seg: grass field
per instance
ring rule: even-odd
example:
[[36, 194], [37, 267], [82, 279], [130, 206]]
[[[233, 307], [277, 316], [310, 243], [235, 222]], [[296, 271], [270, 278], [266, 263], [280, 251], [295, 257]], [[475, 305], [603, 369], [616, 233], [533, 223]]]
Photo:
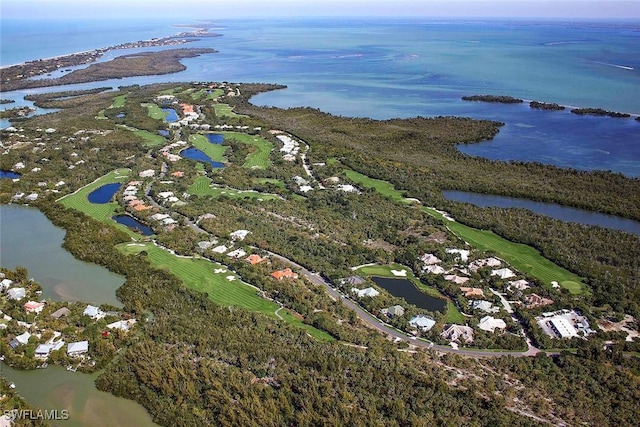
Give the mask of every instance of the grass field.
[[[251, 311], [260, 312], [277, 318], [276, 311], [281, 307], [274, 302], [263, 298], [259, 295], [259, 290], [241, 281], [239, 277], [222, 265], [208, 260], [176, 256], [150, 243], [127, 243], [116, 246], [120, 251], [126, 254], [137, 254], [145, 250], [147, 257], [153, 266], [171, 271], [189, 288], [206, 293], [211, 300], [218, 304], [225, 306], [239, 306]], [[328, 334], [305, 324], [285, 310], [280, 310], [278, 314], [287, 322], [304, 329], [311, 335], [319, 339], [327, 341], [333, 339]], [[228, 280], [231, 276], [234, 280]]]
[[167, 114], [166, 112], [162, 110], [159, 106], [153, 103], [145, 103], [140, 105], [144, 106], [143, 107], [147, 108], [149, 117], [150, 117], [157, 120], [163, 120], [166, 118]]
[[[590, 292], [580, 277], [557, 265], [545, 258], [535, 249], [526, 245], [515, 243], [505, 239], [490, 231], [480, 230], [449, 220], [433, 208], [423, 207], [423, 211], [445, 223], [452, 232], [470, 244], [482, 250], [493, 251], [513, 267], [521, 272], [536, 278], [550, 286], [552, 281], [556, 281], [564, 288], [573, 294], [584, 294]], [[371, 178], [353, 171], [348, 170], [344, 172], [348, 178], [357, 183], [366, 187], [373, 188], [380, 193], [396, 201], [409, 202], [402, 191], [396, 189], [388, 182]]]
[[264, 169], [268, 168], [270, 164], [270, 159], [269, 161], [270, 154], [274, 147], [271, 142], [259, 136], [246, 134], [241, 132], [222, 132], [225, 139], [234, 139], [242, 143], [255, 147], [256, 151], [248, 155], [243, 166], [249, 168], [256, 167]]
[[[464, 322], [464, 316], [450, 300], [443, 295], [435, 288], [427, 285], [423, 283], [415, 276], [410, 268], [397, 264], [392, 264], [390, 265], [377, 265], [360, 267], [356, 271], [360, 274], [368, 276], [373, 276], [395, 278], [400, 279], [404, 278], [410, 281], [422, 292], [433, 297], [442, 299], [447, 301], [445, 317], [445, 323], [455, 323]], [[392, 270], [400, 271], [404, 269], [407, 273], [406, 277], [394, 275], [391, 271]]]
[[224, 91], [221, 89], [214, 89], [206, 98], [206, 100], [214, 100], [219, 97], [223, 95], [224, 95]]
[[110, 108], [121, 108], [125, 106], [126, 104], [126, 100], [127, 96], [125, 93], [124, 95], [120, 95], [113, 98], [113, 102]]
[[278, 179], [272, 178], [257, 178], [252, 182], [259, 183], [269, 183], [281, 188], [286, 188], [286, 184], [282, 181]]
[[226, 162], [227, 160], [224, 156], [227, 147], [220, 144], [213, 144], [209, 142], [205, 135], [199, 134], [195, 134], [189, 136], [189, 142], [196, 148], [202, 151], [214, 161], [221, 162]]
[[195, 91], [192, 93], [191, 94], [191, 98], [196, 101], [201, 99], [207, 92], [207, 90], [205, 89], [201, 89], [197, 91]]
[[66, 207], [80, 211], [96, 219], [125, 231], [135, 239], [139, 239], [141, 236], [125, 226], [117, 223], [111, 219], [118, 208], [119, 204], [115, 202], [100, 204], [90, 203], [87, 197], [94, 190], [106, 184], [120, 182], [120, 183], [128, 181], [130, 169], [118, 169], [107, 174], [95, 181], [83, 187], [74, 193], [63, 197], [57, 200]]
[[212, 183], [211, 179], [205, 176], [199, 176], [188, 189], [187, 192], [191, 195], [216, 197], [225, 196], [236, 199], [259, 199], [263, 201], [270, 200], [277, 200], [279, 199], [278, 195], [256, 192], [258, 191], [247, 191], [221, 187]]
[[177, 93], [182, 90], [182, 88], [181, 86], [177, 86], [177, 87], [161, 91], [160, 94], [163, 95], [172, 95]]
[[148, 131], [138, 129], [123, 125], [116, 125], [120, 128], [131, 131], [137, 136], [144, 140], [143, 145], [146, 147], [151, 147], [160, 146], [166, 144], [167, 140], [159, 134], [155, 134]]
[[223, 116], [232, 117], [247, 117], [246, 115], [242, 115], [236, 114], [228, 104], [215, 104], [214, 106], [215, 112], [217, 117], [225, 117]]

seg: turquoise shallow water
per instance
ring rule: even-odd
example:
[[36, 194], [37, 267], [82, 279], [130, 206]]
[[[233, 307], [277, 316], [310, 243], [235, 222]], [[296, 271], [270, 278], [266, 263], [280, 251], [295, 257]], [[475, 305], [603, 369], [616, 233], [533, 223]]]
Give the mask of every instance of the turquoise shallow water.
[[[527, 107], [464, 102], [459, 98], [464, 95], [484, 93], [513, 96], [582, 107], [593, 107], [640, 114], [640, 23], [488, 21], [435, 21], [423, 19], [329, 20], [272, 20], [241, 20], [217, 21], [211, 31], [223, 35], [215, 38], [204, 38], [188, 45], [194, 47], [214, 47], [219, 53], [184, 60], [187, 70], [177, 74], [116, 80], [106, 83], [114, 86], [171, 81], [203, 81], [264, 82], [286, 84], [288, 89], [255, 96], [252, 101], [257, 104], [282, 107], [311, 106], [334, 114], [382, 119], [399, 117], [453, 115], [498, 120], [507, 123], [496, 139], [489, 143], [463, 147], [465, 153], [503, 160], [535, 161], [586, 170], [611, 170], [640, 178], [640, 122], [577, 116], [571, 114], [533, 111]], [[49, 56], [60, 54], [61, 46], [74, 50], [112, 45], [109, 36], [117, 33], [119, 42], [157, 37], [185, 30], [172, 27], [170, 22], [113, 22], [96, 26], [68, 22], [49, 26], [2, 26], [2, 64], [10, 64], [20, 58], [17, 52]], [[104, 86], [105, 82], [81, 85], [87, 87]], [[27, 91], [8, 95], [19, 99]], [[75, 31], [58, 31], [65, 26]]]

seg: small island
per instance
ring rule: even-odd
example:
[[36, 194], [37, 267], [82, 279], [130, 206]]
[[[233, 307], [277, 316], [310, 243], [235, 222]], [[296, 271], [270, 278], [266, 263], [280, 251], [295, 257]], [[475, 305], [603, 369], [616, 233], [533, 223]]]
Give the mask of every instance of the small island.
[[544, 110], [555, 111], [560, 111], [565, 110], [565, 106], [560, 105], [556, 103], [550, 103], [535, 101], [531, 101], [529, 105], [530, 105], [531, 108]]
[[523, 99], [515, 98], [510, 96], [488, 95], [473, 95], [471, 96], [464, 96], [460, 99], [467, 101], [475, 101], [497, 103], [504, 103], [508, 104], [523, 103]]
[[600, 108], [577, 108], [571, 110], [572, 113], [580, 115], [606, 116], [616, 118], [627, 118], [631, 117], [629, 113], [624, 113], [608, 111]]

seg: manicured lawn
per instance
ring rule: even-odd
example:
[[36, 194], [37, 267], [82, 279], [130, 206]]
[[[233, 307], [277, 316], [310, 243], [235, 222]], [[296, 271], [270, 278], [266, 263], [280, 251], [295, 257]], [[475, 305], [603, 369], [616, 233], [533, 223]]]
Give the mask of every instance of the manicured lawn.
[[250, 190], [239, 190], [221, 187], [212, 183], [211, 179], [205, 176], [199, 176], [187, 190], [189, 194], [200, 196], [220, 197], [224, 195], [231, 198], [244, 199], [248, 198], [265, 200], [276, 200], [280, 198], [277, 195], [262, 193]]
[[167, 142], [165, 138], [158, 134], [152, 133], [148, 131], [138, 129], [123, 125], [118, 125], [118, 127], [124, 129], [128, 130], [132, 132], [137, 136], [144, 140], [143, 145], [147, 147], [151, 147], [164, 145]]
[[189, 142], [196, 148], [202, 151], [214, 161], [221, 162], [226, 162], [227, 160], [224, 156], [227, 147], [220, 144], [213, 144], [209, 142], [205, 135], [197, 134], [195, 135], [190, 135]]
[[157, 104], [151, 103], [145, 103], [141, 105], [146, 108], [147, 108], [149, 117], [150, 117], [157, 120], [164, 120], [167, 115], [167, 113], [160, 108]]
[[282, 181], [278, 179], [272, 178], [258, 178], [254, 179], [255, 184], [256, 183], [269, 183], [278, 187], [282, 188], [286, 188], [286, 184]]
[[116, 223], [111, 218], [119, 207], [119, 203], [113, 202], [102, 204], [97, 204], [89, 202], [88, 195], [94, 190], [106, 184], [119, 182], [120, 183], [128, 181], [130, 169], [119, 169], [105, 175], [97, 180], [83, 187], [74, 193], [58, 199], [58, 202], [62, 203], [65, 207], [74, 209], [84, 213], [95, 219], [116, 227], [125, 231], [133, 237], [139, 239], [140, 235], [134, 232], [126, 226]]
[[194, 100], [200, 100], [207, 92], [207, 90], [205, 89], [201, 89], [192, 93], [191, 94], [191, 98]]
[[223, 95], [224, 95], [224, 91], [221, 89], [215, 89], [205, 98], [208, 100], [214, 100], [219, 97]]
[[[260, 296], [257, 289], [241, 281], [239, 277], [222, 265], [205, 259], [176, 256], [150, 243], [124, 243], [116, 247], [125, 254], [137, 254], [143, 251], [147, 252], [147, 258], [153, 266], [171, 271], [189, 288], [206, 293], [211, 300], [218, 304], [225, 306], [239, 306], [251, 311], [260, 312], [276, 318], [275, 312], [279, 309], [279, 305]], [[332, 340], [330, 336], [324, 332], [304, 324], [285, 310], [280, 310], [278, 314], [287, 322], [303, 328], [313, 336], [323, 340]], [[227, 278], [233, 276], [233, 281]]]
[[[557, 265], [545, 258], [536, 250], [529, 246], [509, 241], [490, 231], [476, 229], [447, 219], [433, 208], [423, 207], [423, 211], [445, 223], [452, 232], [467, 242], [479, 249], [494, 252], [506, 261], [514, 268], [521, 272], [536, 278], [550, 286], [552, 281], [556, 281], [563, 287], [573, 294], [584, 294], [590, 292], [580, 277]], [[397, 190], [388, 182], [371, 178], [353, 171], [346, 170], [345, 175], [353, 181], [366, 187], [373, 188], [380, 193], [396, 201], [407, 202], [401, 191]]]
[[234, 139], [242, 143], [255, 147], [256, 151], [248, 155], [243, 166], [249, 168], [256, 167], [264, 169], [268, 168], [270, 164], [270, 159], [269, 161], [270, 154], [274, 147], [271, 142], [257, 135], [251, 135], [240, 132], [221, 132], [224, 136], [225, 140], [230, 139]]
[[177, 86], [177, 87], [169, 89], [164, 90], [159, 93], [162, 95], [172, 95], [182, 90], [182, 88], [181, 86]]
[[127, 95], [125, 93], [124, 95], [120, 95], [113, 98], [113, 102], [111, 106], [111, 108], [120, 108], [125, 106], [126, 102]]
[[217, 117], [225, 117], [223, 116], [232, 117], [247, 117], [246, 115], [242, 115], [236, 114], [228, 104], [215, 104], [214, 107], [216, 114]]

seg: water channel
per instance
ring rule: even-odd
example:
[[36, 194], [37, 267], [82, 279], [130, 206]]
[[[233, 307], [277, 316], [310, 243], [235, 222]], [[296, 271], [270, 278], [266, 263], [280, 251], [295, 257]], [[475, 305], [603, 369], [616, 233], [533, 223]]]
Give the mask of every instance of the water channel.
[[574, 208], [552, 203], [539, 202], [525, 199], [468, 192], [451, 190], [446, 190], [442, 192], [446, 199], [459, 202], [469, 203], [479, 207], [521, 208], [559, 220], [587, 225], [593, 225], [627, 232], [640, 236], [640, 222], [616, 216]]

